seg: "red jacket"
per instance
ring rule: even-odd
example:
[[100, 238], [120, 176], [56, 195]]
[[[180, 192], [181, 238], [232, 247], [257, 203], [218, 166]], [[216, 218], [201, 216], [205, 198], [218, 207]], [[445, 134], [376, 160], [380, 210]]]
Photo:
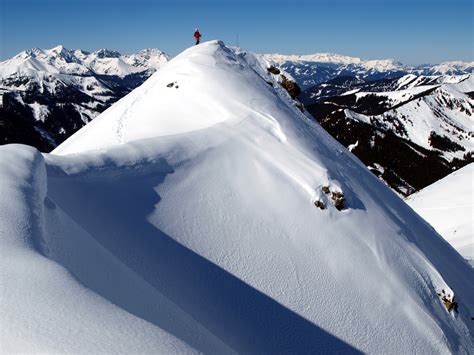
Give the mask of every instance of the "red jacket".
[[199, 31], [197, 31], [194, 33], [194, 37], [197, 39], [199, 39], [201, 37], [201, 33], [200, 35]]

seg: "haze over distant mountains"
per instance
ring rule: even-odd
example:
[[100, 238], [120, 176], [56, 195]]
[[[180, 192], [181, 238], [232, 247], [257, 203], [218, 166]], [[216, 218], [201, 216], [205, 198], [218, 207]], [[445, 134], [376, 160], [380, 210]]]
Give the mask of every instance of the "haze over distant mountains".
[[411, 74], [427, 76], [440, 75], [462, 75], [468, 73], [472, 73], [474, 69], [474, 62], [452, 61], [432, 65], [428, 64], [424, 64], [416, 66], [405, 65], [393, 59], [373, 60], [364, 60], [360, 58], [328, 53], [320, 53], [311, 55], [297, 55], [265, 54], [264, 58], [272, 62], [278, 63], [281, 67], [295, 76], [303, 89], [325, 82], [339, 76], [352, 76], [369, 81], [385, 78], [391, 78], [411, 73]]

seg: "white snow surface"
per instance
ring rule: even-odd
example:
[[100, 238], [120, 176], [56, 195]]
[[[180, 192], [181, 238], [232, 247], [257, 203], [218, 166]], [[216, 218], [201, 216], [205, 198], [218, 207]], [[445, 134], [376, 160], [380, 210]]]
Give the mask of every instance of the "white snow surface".
[[425, 219], [462, 255], [474, 265], [474, 163], [470, 164], [416, 193], [407, 198], [406, 202], [418, 213]]
[[[120, 270], [119, 263], [59, 208], [55, 208], [47, 196], [47, 175], [43, 155], [31, 147], [19, 145], [0, 146], [0, 244], [0, 270], [1, 274], [0, 293], [0, 352], [5, 353], [21, 352], [38, 353], [108, 353], [112, 352], [125, 353], [132, 349], [137, 352], [160, 352], [167, 353], [192, 352], [191, 348], [170, 334], [114, 305], [82, 285], [62, 266], [46, 257], [55, 247], [53, 242], [59, 245], [69, 243], [70, 248], [61, 250], [86, 266], [90, 263], [91, 278], [96, 272], [110, 279], [114, 274], [106, 275], [107, 268], [102, 268], [104, 262], [116, 264]], [[123, 268], [123, 282], [127, 282], [126, 274], [132, 272]], [[50, 234], [51, 227], [55, 229], [55, 241]], [[71, 249], [80, 243], [79, 249]], [[59, 223], [54, 225], [55, 217]]]
[[46, 118], [49, 113], [49, 110], [47, 106], [46, 105], [42, 105], [36, 102], [33, 103], [28, 105], [32, 108], [33, 112], [33, 114], [36, 120], [43, 121], [44, 123], [45, 116]]
[[[469, 353], [473, 348], [474, 271], [457, 252], [420, 217], [309, 117], [302, 114], [286, 94], [266, 71], [267, 63], [248, 53], [238, 53], [217, 40], [191, 47], [162, 67], [154, 76], [72, 136], [51, 154], [41, 154], [31, 148], [15, 145], [0, 146], [0, 269], [2, 273], [1, 350], [23, 352], [150, 352], [178, 353], [193, 351], [216, 353], [309, 353], [313, 352], [426, 353]], [[448, 312], [437, 295], [442, 289], [455, 294], [460, 314]], [[338, 211], [320, 187], [344, 193], [347, 209]], [[322, 210], [312, 204], [318, 198], [328, 207]]]

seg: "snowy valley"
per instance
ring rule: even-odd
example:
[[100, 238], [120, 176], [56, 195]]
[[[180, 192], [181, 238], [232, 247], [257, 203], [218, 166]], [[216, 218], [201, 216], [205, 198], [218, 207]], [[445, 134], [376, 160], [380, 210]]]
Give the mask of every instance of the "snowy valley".
[[[282, 77], [267, 70], [276, 63], [257, 55], [226, 46], [222, 41], [210, 41], [190, 48], [163, 64], [140, 86], [124, 96], [48, 154], [29, 146], [14, 144], [0, 146], [0, 267], [1, 273], [0, 331], [2, 352], [163, 353], [454, 353], [469, 354], [474, 347], [474, 270], [451, 245], [343, 145], [322, 128], [281, 85]], [[438, 83], [417, 101], [412, 97], [397, 108], [404, 116], [417, 109], [433, 112], [437, 100], [451, 100], [453, 108], [442, 113], [445, 124], [437, 133], [445, 135], [454, 125], [467, 131], [465, 115], [473, 100], [465, 97], [473, 80], [468, 76], [453, 83]], [[367, 113], [338, 108], [352, 122], [364, 122], [371, 116], [382, 126], [386, 113]], [[460, 131], [453, 134], [464, 137], [458, 144], [471, 150], [472, 134]], [[402, 104], [405, 91], [383, 96]], [[439, 154], [443, 157], [461, 157], [457, 151]], [[408, 127], [405, 140], [416, 139]]]

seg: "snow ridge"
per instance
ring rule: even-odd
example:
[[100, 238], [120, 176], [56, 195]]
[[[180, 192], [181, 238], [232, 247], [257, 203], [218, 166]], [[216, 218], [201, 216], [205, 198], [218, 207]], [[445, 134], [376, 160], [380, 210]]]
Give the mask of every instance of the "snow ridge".
[[[46, 199], [40, 197], [38, 203], [44, 204], [45, 245], [41, 249], [48, 264], [69, 270], [76, 277], [69, 284], [56, 274], [53, 281], [41, 279], [46, 267], [26, 263], [31, 283], [45, 286], [34, 290], [42, 311], [38, 318], [47, 320], [48, 335], [41, 334], [44, 324], [27, 322], [35, 312], [28, 308], [28, 317], [21, 317], [21, 288], [10, 288], [12, 296], [1, 305], [10, 312], [8, 318], [0, 317], [0, 329], [17, 336], [8, 349], [20, 351], [44, 349], [58, 351], [53, 344], [64, 344], [60, 351], [76, 350], [120, 352], [143, 351], [180, 352], [255, 353], [307, 353], [316, 350], [323, 352], [468, 353], [474, 345], [472, 341], [473, 270], [436, 232], [364, 167], [359, 161], [300, 110], [267, 70], [268, 62], [252, 54], [230, 48], [220, 41], [210, 41], [188, 49], [158, 70], [156, 74], [58, 147], [53, 154], [43, 154], [47, 181]], [[85, 321], [91, 331], [68, 337], [62, 329], [82, 329], [71, 311], [60, 317], [52, 307], [42, 307], [52, 287], [64, 291], [52, 300], [61, 304], [70, 298], [69, 288], [76, 292], [74, 299], [87, 311]], [[460, 313], [449, 312], [436, 293], [443, 291], [456, 295]], [[1, 159], [16, 159], [21, 146], [0, 147]], [[9, 278], [21, 285], [24, 270], [9, 271]], [[0, 211], [0, 226], [12, 226], [11, 216]], [[20, 190], [24, 181], [20, 178], [10, 181], [12, 191]], [[0, 168], [0, 179], [10, 176], [8, 163]], [[334, 205], [334, 195], [343, 196], [343, 209]], [[14, 248], [2, 239], [0, 249], [9, 252]], [[109, 329], [107, 322], [115, 325], [105, 338], [98, 329]], [[324, 202], [324, 209], [315, 206], [316, 200]], [[27, 210], [29, 206], [20, 199], [19, 206]]]

